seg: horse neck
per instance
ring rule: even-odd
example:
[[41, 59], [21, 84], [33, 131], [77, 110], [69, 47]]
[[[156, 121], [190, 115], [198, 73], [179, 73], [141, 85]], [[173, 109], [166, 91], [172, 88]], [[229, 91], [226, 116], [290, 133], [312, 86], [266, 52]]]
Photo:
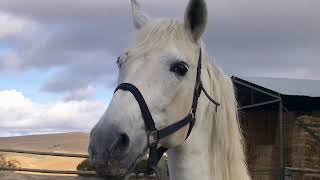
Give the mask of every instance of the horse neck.
[[170, 179], [175, 180], [192, 180], [196, 179], [207, 180], [212, 180], [212, 171], [210, 163], [212, 160], [209, 147], [210, 147], [210, 142], [212, 123], [213, 114], [209, 114], [205, 113], [207, 108], [201, 105], [203, 100], [202, 96], [199, 100], [199, 104], [197, 110], [196, 120], [196, 124], [192, 131], [191, 135], [182, 146], [169, 150], [168, 154], [169, 158]]
[[[196, 116], [196, 123], [190, 135], [183, 145], [169, 150], [168, 152], [168, 156], [170, 175], [170, 179], [175, 180], [192, 180], [196, 179], [207, 180], [214, 180], [212, 174], [212, 163], [213, 161], [211, 152], [212, 146], [211, 141], [213, 126], [213, 118], [216, 118], [214, 114], [213, 109], [215, 109], [214, 105], [209, 103], [208, 99], [206, 99], [202, 93], [199, 99]], [[212, 79], [204, 72], [201, 77], [203, 82], [212, 82]], [[207, 54], [203, 50], [203, 55], [205, 62], [203, 62], [203, 70], [209, 64]], [[212, 88], [207, 87], [207, 91]]]
[[172, 180], [191, 180], [195, 179], [210, 180], [251, 180], [247, 170], [244, 153], [242, 145], [242, 138], [239, 127], [237, 116], [236, 100], [234, 93], [233, 85], [230, 78], [226, 77], [221, 70], [208, 68], [208, 76], [204, 74], [202, 77], [203, 82], [215, 82], [219, 85], [210, 88], [211, 85], [207, 85], [207, 90], [212, 89], [211, 94], [222, 104], [215, 113], [215, 106], [207, 100], [204, 95], [200, 95], [196, 117], [196, 124], [192, 131], [190, 136], [183, 145], [172, 149], [168, 152], [169, 158], [169, 162], [170, 176]]

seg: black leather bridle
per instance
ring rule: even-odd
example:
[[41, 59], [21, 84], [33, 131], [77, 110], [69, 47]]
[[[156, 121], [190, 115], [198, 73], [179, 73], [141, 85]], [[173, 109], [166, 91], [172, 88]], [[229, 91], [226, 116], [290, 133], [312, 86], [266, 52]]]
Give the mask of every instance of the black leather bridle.
[[201, 79], [201, 72], [202, 66], [201, 68], [202, 53], [200, 47], [197, 69], [197, 73], [194, 91], [192, 104], [190, 112], [184, 118], [177, 122], [160, 130], [155, 127], [155, 124], [149, 109], [139, 89], [132, 84], [128, 83], [123, 83], [118, 86], [115, 91], [122, 90], [131, 92], [135, 98], [139, 105], [143, 119], [145, 123], [147, 134], [148, 146], [150, 150], [149, 155], [148, 163], [148, 167], [150, 172], [156, 172], [158, 163], [163, 155], [168, 149], [164, 147], [158, 147], [159, 140], [168, 136], [174, 133], [185, 126], [185, 125], [189, 124], [189, 127], [187, 135], [185, 139], [189, 137], [196, 120], [196, 115], [198, 100], [202, 92], [202, 90], [209, 100], [216, 105], [216, 112], [220, 103], [211, 98], [207, 92], [204, 88]]

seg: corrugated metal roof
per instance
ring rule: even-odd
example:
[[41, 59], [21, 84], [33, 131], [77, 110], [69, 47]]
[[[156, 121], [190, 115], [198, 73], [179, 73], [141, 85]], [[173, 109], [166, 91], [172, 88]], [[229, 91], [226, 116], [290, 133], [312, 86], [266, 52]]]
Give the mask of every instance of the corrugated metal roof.
[[316, 80], [296, 79], [274, 78], [256, 77], [255, 77], [236, 77], [244, 80], [271, 90], [279, 93], [285, 95], [308, 96], [313, 97], [320, 97], [320, 80]]

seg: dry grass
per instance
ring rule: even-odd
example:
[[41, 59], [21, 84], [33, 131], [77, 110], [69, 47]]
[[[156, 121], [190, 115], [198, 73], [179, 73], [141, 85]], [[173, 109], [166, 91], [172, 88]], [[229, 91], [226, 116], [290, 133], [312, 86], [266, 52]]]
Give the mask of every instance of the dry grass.
[[4, 154], [0, 154], [0, 168], [15, 168], [19, 166], [21, 164], [16, 160], [8, 160], [8, 159]]
[[[295, 127], [293, 131], [292, 152], [292, 166], [295, 167], [300, 167], [309, 168], [320, 169], [320, 146], [316, 139], [311, 136], [310, 134], [300, 127]], [[306, 124], [320, 123], [320, 118], [316, 118], [308, 116], [303, 116], [298, 118], [300, 121]], [[313, 131], [318, 134], [320, 135], [320, 128], [314, 128]]]

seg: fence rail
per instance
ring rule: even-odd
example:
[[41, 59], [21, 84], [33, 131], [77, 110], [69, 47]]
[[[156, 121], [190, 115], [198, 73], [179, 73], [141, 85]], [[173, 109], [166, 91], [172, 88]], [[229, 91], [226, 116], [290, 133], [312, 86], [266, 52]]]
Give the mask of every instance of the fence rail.
[[86, 154], [77, 154], [63, 153], [47, 152], [33, 151], [21, 150], [5, 149], [0, 149], [0, 152], [9, 153], [16, 153], [27, 154], [40, 155], [51, 156], [66, 157], [83, 158], [88, 158], [90, 157]]
[[[96, 176], [96, 172], [94, 171], [83, 171], [63, 170], [55, 170], [43, 169], [23, 168], [10, 168], [0, 167], [0, 172], [1, 170], [6, 171], [11, 171], [30, 172], [39, 173], [58, 174], [71, 174], [75, 175], [92, 176]], [[10, 153], [29, 154], [35, 155], [54, 156], [62, 157], [81, 158], [87, 158], [90, 157], [86, 154], [80, 154], [62, 153], [46, 152], [34, 151], [22, 150], [4, 149], [0, 149], [0, 152], [6, 153]], [[137, 174], [133, 173], [129, 175], [131, 176], [138, 177], [146, 179], [153, 179], [157, 176], [153, 175]]]
[[[12, 171], [31, 172], [40, 173], [59, 174], [74, 174], [88, 176], [95, 176], [97, 172], [93, 171], [82, 171], [62, 170], [55, 170], [41, 169], [21, 168], [9, 168], [1, 167], [0, 170], [8, 171]], [[87, 158], [90, 157], [86, 154], [78, 154], [66, 153], [46, 152], [34, 151], [22, 150], [4, 149], [0, 149], [0, 152], [7, 153], [29, 154], [35, 155], [52, 156], [62, 157], [79, 158]]]
[[[16, 171], [25, 172], [42, 173], [53, 174], [57, 174], [64, 175], [62, 174], [70, 175], [74, 175], [91, 176], [95, 176], [97, 175], [95, 171], [81, 171], [63, 170], [56, 170], [40, 169], [22, 168], [0, 168], [0, 170], [7, 171]], [[133, 173], [128, 176], [130, 177], [135, 177], [147, 179], [153, 179], [157, 177], [154, 175], [136, 174]]]
[[[73, 174], [87, 176], [96, 176], [96, 172], [94, 171], [82, 171], [62, 170], [55, 170], [41, 169], [21, 168], [6, 168], [2, 167], [0, 170], [9, 171], [34, 172], [37, 173], [62, 174]], [[46, 152], [34, 151], [22, 150], [4, 149], [0, 149], [0, 152], [9, 153], [14, 153], [31, 154], [35, 155], [54, 156], [64, 157], [83, 158], [87, 158], [90, 157], [86, 154], [76, 154], [64, 153]], [[309, 173], [316, 174], [320, 174], [320, 170], [318, 169], [303, 168], [291, 167], [286, 167], [285, 170], [289, 172], [293, 172], [304, 173], [304, 174]], [[269, 172], [276, 173], [277, 175], [278, 171], [276, 170], [253, 170], [254, 173], [271, 173]], [[156, 177], [154, 175], [147, 176], [143, 174], [136, 175], [138, 174], [131, 174], [131, 176], [139, 177], [143, 177], [148, 179], [152, 179]]]
[[94, 171], [80, 171], [64, 170], [56, 170], [40, 169], [23, 168], [0, 168], [0, 170], [7, 171], [14, 171], [29, 172], [40, 173], [57, 174], [71, 174], [82, 175], [86, 175], [95, 176], [96, 174], [96, 172]]
[[286, 167], [285, 169], [292, 172], [307, 173], [320, 174], [320, 169], [303, 168], [290, 167]]

